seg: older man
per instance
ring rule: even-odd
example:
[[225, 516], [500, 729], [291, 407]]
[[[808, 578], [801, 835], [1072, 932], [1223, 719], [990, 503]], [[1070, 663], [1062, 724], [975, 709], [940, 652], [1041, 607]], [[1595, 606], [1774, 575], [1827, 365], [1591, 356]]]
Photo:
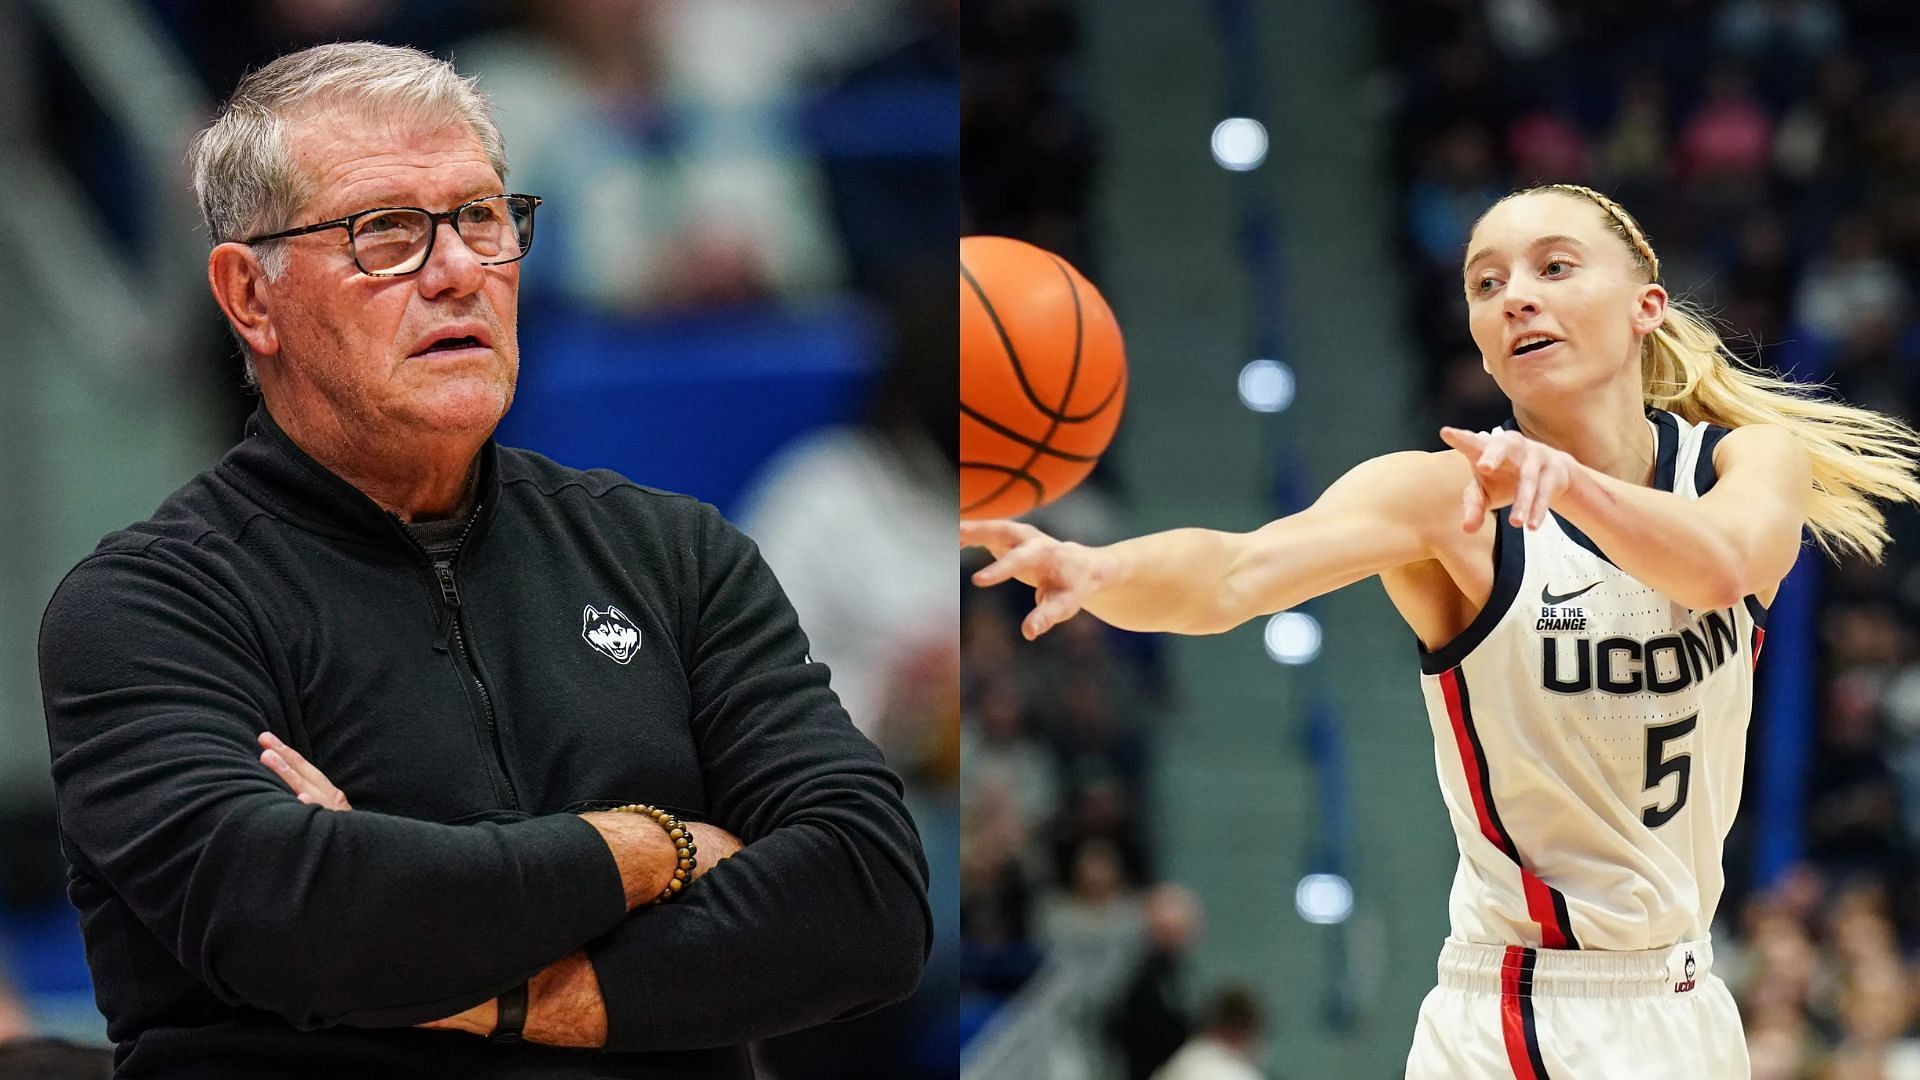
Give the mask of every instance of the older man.
[[194, 147], [194, 179], [213, 239], [208, 279], [260, 386], [262, 404], [240, 444], [141, 523], [108, 537], [60, 585], [42, 626], [41, 663], [61, 829], [100, 1003], [123, 1076], [240, 1077], [317, 1075], [747, 1077], [746, 1041], [860, 1012], [904, 995], [917, 981], [930, 935], [923, 859], [895, 777], [846, 719], [776, 582], [745, 538], [704, 504], [491, 442], [516, 385], [516, 294], [538, 200], [506, 189], [503, 150], [482, 98], [445, 64], [410, 49], [339, 43], [288, 56], [250, 75]]

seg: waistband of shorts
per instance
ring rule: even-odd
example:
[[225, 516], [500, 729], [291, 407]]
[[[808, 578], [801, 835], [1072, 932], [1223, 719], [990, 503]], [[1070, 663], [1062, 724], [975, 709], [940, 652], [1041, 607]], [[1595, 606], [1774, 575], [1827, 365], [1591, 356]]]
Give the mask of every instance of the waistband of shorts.
[[1498, 994], [1510, 991], [1544, 997], [1622, 998], [1671, 995], [1690, 991], [1711, 972], [1713, 956], [1710, 940], [1683, 942], [1663, 949], [1643, 951], [1560, 950], [1469, 943], [1448, 939], [1438, 959], [1439, 985], [1472, 992]]

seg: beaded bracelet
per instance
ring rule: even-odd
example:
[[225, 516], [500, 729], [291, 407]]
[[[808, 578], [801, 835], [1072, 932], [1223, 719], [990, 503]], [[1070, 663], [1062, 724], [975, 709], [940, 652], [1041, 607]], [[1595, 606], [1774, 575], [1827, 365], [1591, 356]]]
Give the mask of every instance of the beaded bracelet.
[[675, 816], [669, 812], [647, 804], [630, 804], [611, 808], [613, 811], [644, 814], [652, 818], [666, 831], [676, 850], [677, 865], [669, 882], [659, 895], [648, 903], [656, 905], [671, 899], [683, 889], [692, 879], [697, 861], [697, 848], [690, 830]]

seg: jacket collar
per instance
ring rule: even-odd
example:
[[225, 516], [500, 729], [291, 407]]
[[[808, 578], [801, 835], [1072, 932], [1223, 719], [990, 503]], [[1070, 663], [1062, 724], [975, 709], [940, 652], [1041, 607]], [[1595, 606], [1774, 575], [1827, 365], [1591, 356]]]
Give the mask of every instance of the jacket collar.
[[[242, 440], [225, 455], [216, 470], [280, 516], [312, 532], [363, 543], [402, 545], [414, 553], [419, 551], [400, 521], [353, 485], [314, 459], [285, 433], [262, 403], [247, 421]], [[479, 451], [480, 463], [473, 532], [478, 533], [499, 497], [498, 444], [490, 437]]]

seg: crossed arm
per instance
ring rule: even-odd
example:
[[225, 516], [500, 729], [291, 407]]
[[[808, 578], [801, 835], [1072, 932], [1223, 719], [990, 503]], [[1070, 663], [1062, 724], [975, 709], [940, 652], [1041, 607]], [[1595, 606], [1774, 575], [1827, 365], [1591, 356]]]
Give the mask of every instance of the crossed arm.
[[[527, 1008], [523, 1032], [527, 1041], [563, 1047], [596, 1048], [606, 1045], [607, 1017], [599, 982], [585, 949], [577, 949], [529, 978]], [[582, 815], [602, 836], [618, 863], [629, 910], [659, 894], [676, 863], [676, 851], [651, 819], [615, 812], [601, 812]], [[262, 763], [283, 781], [301, 803], [340, 813], [353, 810], [348, 797], [317, 767], [270, 731], [259, 735]], [[739, 839], [718, 826], [688, 821], [696, 849], [695, 881], [742, 848]], [[463, 1031], [483, 1036], [493, 1033], [498, 1023], [497, 997], [456, 1014], [417, 1025], [425, 1028]]]
[[[633, 905], [658, 893], [611, 830], [628, 829], [639, 852], [665, 841], [656, 824], [638, 814], [551, 815], [453, 826], [369, 811], [327, 812], [292, 795], [259, 761], [258, 733], [293, 727], [270, 632], [214, 558], [187, 544], [148, 543], [91, 557], [57, 591], [41, 628], [41, 667], [62, 832], [75, 863], [220, 1002], [274, 1012], [302, 1031], [332, 1026], [401, 1027], [448, 1021], [487, 1031], [486, 1003], [530, 977], [569, 1046], [602, 1039], [608, 1051], [665, 1051], [734, 1045], [865, 1011], [904, 996], [917, 982], [932, 936], [925, 863], [897, 779], [837, 706], [822, 666], [803, 662], [805, 643], [788, 604], [748, 541], [715, 516], [691, 549], [705, 551], [686, 604], [686, 664], [695, 709], [688, 719], [709, 791], [708, 816], [751, 845], [670, 903], [629, 917]], [[604, 1022], [592, 1017], [595, 984]]]

